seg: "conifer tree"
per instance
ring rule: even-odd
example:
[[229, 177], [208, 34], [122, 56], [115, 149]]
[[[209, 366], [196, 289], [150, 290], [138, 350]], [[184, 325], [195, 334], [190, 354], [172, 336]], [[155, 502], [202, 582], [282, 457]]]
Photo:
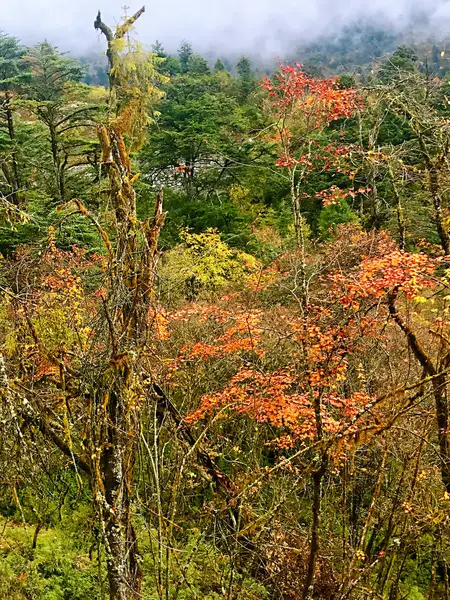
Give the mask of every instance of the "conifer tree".
[[189, 70], [189, 60], [193, 55], [193, 51], [191, 43], [187, 41], [183, 41], [180, 46], [178, 50], [178, 54], [181, 68], [181, 73], [187, 73]]
[[22, 183], [18, 159], [18, 148], [15, 129], [13, 102], [14, 97], [29, 78], [30, 72], [23, 58], [25, 50], [16, 38], [0, 33], [0, 147], [3, 151], [0, 163], [4, 181], [4, 197], [12, 202], [16, 207], [20, 204]]
[[226, 71], [225, 65], [224, 65], [223, 61], [219, 58], [215, 61], [214, 70], [216, 72], [221, 72]]

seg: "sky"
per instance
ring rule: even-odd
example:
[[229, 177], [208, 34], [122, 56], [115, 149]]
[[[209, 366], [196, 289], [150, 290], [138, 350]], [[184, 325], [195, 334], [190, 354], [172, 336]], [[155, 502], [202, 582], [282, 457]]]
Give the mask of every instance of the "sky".
[[[401, 29], [412, 15], [416, 15], [416, 21], [425, 23], [427, 15], [429, 27], [439, 34], [450, 34], [450, 0], [158, 0], [147, 2], [146, 12], [138, 21], [136, 31], [140, 41], [150, 45], [158, 38], [169, 51], [175, 50], [182, 39], [192, 41], [195, 51], [234, 54], [246, 53], [267, 56], [281, 56], [284, 50], [312, 41], [321, 35], [333, 35], [345, 24], [362, 17]], [[17, 36], [26, 44], [33, 44], [45, 39], [58, 46], [61, 50], [79, 54], [100, 51], [104, 48], [104, 42], [92, 26], [98, 9], [102, 10], [103, 21], [113, 25], [120, 20], [126, 0], [12, 0], [0, 0], [1, 29], [6, 33]], [[142, 4], [129, 0], [128, 15], [137, 10]]]

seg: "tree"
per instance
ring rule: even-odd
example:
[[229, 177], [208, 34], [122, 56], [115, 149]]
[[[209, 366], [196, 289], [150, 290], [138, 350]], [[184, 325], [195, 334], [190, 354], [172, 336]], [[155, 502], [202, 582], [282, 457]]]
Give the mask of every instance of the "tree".
[[345, 198], [340, 198], [335, 201], [325, 206], [320, 213], [318, 223], [319, 229], [323, 238], [326, 239], [330, 237], [336, 229], [336, 225], [357, 221], [357, 216], [350, 208]]
[[[242, 295], [228, 296], [210, 305], [189, 306], [167, 315], [167, 329], [174, 328], [176, 338], [176, 321], [187, 322], [203, 335], [185, 342], [171, 368], [171, 387], [175, 395], [180, 384], [198, 373], [207, 378], [206, 391], [186, 420], [191, 426], [201, 422], [199, 431], [217, 431], [222, 440], [228, 436], [231, 447], [239, 437], [239, 422], [249, 436], [248, 420], [256, 422], [259, 433], [278, 458], [254, 473], [251, 466], [235, 479], [244, 483], [228, 491], [228, 501], [234, 512], [231, 528], [238, 539], [246, 533], [257, 555], [264, 545], [255, 524], [264, 522], [264, 512], [255, 518], [247, 502], [262, 489], [257, 502], [263, 501], [272, 473], [284, 468], [294, 476], [285, 493], [290, 500], [301, 489], [308, 489], [307, 500], [310, 505], [310, 526], [309, 551], [303, 546], [300, 585], [285, 588], [287, 597], [307, 599], [318, 597], [323, 585], [320, 545], [324, 545], [343, 566], [335, 586], [330, 582], [324, 598], [348, 598], [367, 569], [370, 574], [381, 559], [368, 543], [368, 531], [373, 527], [374, 509], [380, 495], [386, 457], [381, 460], [373, 482], [374, 492], [360, 524], [350, 534], [338, 559], [335, 544], [327, 545], [330, 523], [324, 524], [325, 502], [340, 464], [351, 464], [360, 443], [383, 444], [384, 437], [417, 400], [427, 379], [416, 370], [406, 384], [403, 377], [391, 392], [376, 384], [380, 365], [364, 369], [356, 379], [352, 374], [373, 351], [373, 344], [388, 353], [392, 347], [392, 369], [395, 361], [395, 338], [381, 340], [386, 314], [378, 318], [380, 303], [384, 301], [384, 286], [400, 285], [405, 296], [412, 298], [430, 286], [434, 267], [428, 256], [401, 253], [385, 234], [366, 234], [356, 227], [346, 225], [326, 252], [320, 270], [322, 277], [314, 282], [314, 301], [307, 306], [284, 304], [274, 311], [264, 309], [264, 301], [280, 276], [284, 292], [289, 289], [296, 295], [295, 263], [286, 273], [290, 260], [268, 267], [250, 281], [251, 299]], [[324, 273], [332, 288], [323, 289]], [[344, 474], [338, 489], [347, 485]], [[289, 507], [283, 518], [288, 518]]]
[[413, 49], [404, 45], [400, 45], [388, 60], [382, 63], [378, 76], [380, 80], [384, 83], [392, 82], [402, 77], [407, 72], [411, 73], [417, 70], [417, 64], [418, 58]]
[[[430, 289], [434, 292], [448, 288], [445, 278], [435, 277], [441, 260], [420, 253], [416, 254], [396, 250], [379, 258], [363, 260], [359, 268], [357, 285], [349, 280], [345, 284], [342, 302], [349, 307], [361, 304], [363, 298], [375, 299], [386, 306], [389, 316], [404, 335], [407, 344], [423, 372], [423, 380], [430, 386], [435, 402], [435, 414], [440, 462], [439, 466], [443, 484], [450, 494], [450, 447], [448, 435], [449, 411], [447, 392], [448, 385], [447, 366], [449, 358], [448, 343], [445, 338], [439, 346], [437, 357], [432, 356], [420, 340], [418, 332], [413, 325], [415, 316], [420, 323], [420, 315], [416, 316], [413, 310], [408, 310], [408, 300], [415, 300], [417, 304], [427, 303], [428, 299], [420, 295]], [[440, 338], [447, 325], [441, 315], [434, 324], [439, 328], [435, 334]], [[335, 279], [341, 284], [346, 280], [341, 276]], [[443, 311], [445, 312], [445, 301]]]
[[439, 67], [440, 59], [440, 52], [438, 46], [435, 44], [433, 44], [432, 51], [432, 62], [436, 71]]
[[[368, 104], [372, 107], [372, 117], [366, 115], [366, 125], [362, 116], [361, 126], [367, 150], [366, 159], [369, 175], [368, 183], [373, 195], [372, 200], [373, 222], [380, 226], [379, 202], [375, 180], [383, 177], [375, 171], [380, 168], [391, 182], [391, 197], [395, 200], [400, 237], [404, 237], [404, 210], [401, 204], [400, 186], [392, 170], [404, 173], [409, 184], [409, 196], [421, 197], [421, 202], [429, 206], [435, 230], [434, 241], [439, 243], [446, 254], [450, 252], [450, 242], [447, 219], [446, 181], [447, 173], [445, 165], [448, 158], [449, 141], [446, 120], [447, 109], [442, 105], [441, 96], [444, 90], [441, 82], [417, 71], [400, 65], [396, 69], [395, 80], [384, 83], [374, 82], [367, 93]], [[407, 202], [404, 208], [408, 209]]]
[[158, 58], [165, 59], [159, 64], [158, 70], [163, 74], [168, 76], [172, 76], [176, 75], [180, 73], [180, 61], [175, 57], [167, 54], [164, 49], [162, 44], [157, 40], [152, 46], [152, 50]]
[[[182, 183], [188, 193], [193, 197], [210, 171], [217, 179], [226, 175], [231, 158], [240, 152], [237, 141], [246, 134], [247, 121], [239, 114], [237, 102], [227, 94], [219, 75], [194, 75], [190, 73], [175, 79], [167, 89], [165, 98], [161, 106], [158, 121], [141, 156], [141, 160], [156, 177], [165, 172], [169, 181], [173, 179]], [[207, 188], [211, 189], [215, 186], [213, 181]]]
[[189, 70], [189, 59], [193, 56], [193, 52], [191, 43], [187, 41], [183, 41], [180, 46], [178, 52], [178, 57], [179, 57], [181, 73], [187, 73]]
[[[80, 158], [87, 146], [93, 146], [92, 138], [81, 135], [84, 129], [94, 127], [93, 114], [99, 110], [98, 105], [88, 101], [88, 90], [79, 84], [84, 72], [80, 63], [63, 55], [46, 41], [30, 49], [25, 59], [31, 70], [32, 74], [27, 92], [31, 108], [40, 122], [44, 125], [48, 133], [53, 171], [53, 180], [54, 186], [51, 190], [53, 197], [62, 203], [67, 199], [67, 174], [80, 166]], [[84, 158], [81, 164], [87, 163]]]
[[[191, 54], [188, 73], [180, 74], [178, 58], [168, 57], [159, 44], [151, 54], [133, 39], [132, 27], [144, 9], [110, 28], [98, 13], [94, 26], [106, 39], [109, 91], [68, 79], [54, 95], [40, 100], [31, 81], [14, 82], [11, 94], [14, 142], [10, 138], [6, 112], [0, 112], [1, 160], [12, 174], [13, 149], [22, 181], [20, 206], [13, 205], [6, 177], [1, 176], [0, 277], [0, 596], [96, 600], [109, 597], [118, 600], [196, 600], [200, 598], [311, 600], [450, 599], [450, 410], [448, 393], [450, 372], [449, 173], [450, 84], [432, 77], [426, 67], [394, 71], [386, 82], [357, 65], [353, 77], [323, 78], [318, 73], [320, 46], [304, 50], [310, 67], [281, 66], [242, 99], [239, 74], [208, 70], [204, 58]], [[357, 26], [327, 46], [326, 65], [332, 69], [384, 53], [387, 41], [376, 29]], [[48, 126], [37, 113], [51, 107], [74, 128], [56, 127], [61, 162], [67, 154], [64, 203], [59, 201]], [[72, 113], [92, 107], [81, 121]], [[431, 43], [418, 50], [431, 55]]]
[[218, 58], [215, 63], [214, 67], [214, 71], [217, 72], [221, 72], [226, 71], [225, 65], [224, 64], [220, 58]]
[[[6, 186], [5, 196], [11, 198], [13, 204], [17, 207], [21, 203], [22, 183], [18, 159], [18, 150], [15, 129], [13, 99], [29, 78], [30, 73], [24, 60], [25, 49], [20, 45], [18, 40], [0, 32], [0, 111], [1, 119], [0, 142], [4, 150], [4, 157], [1, 163], [1, 167]], [[2, 130], [6, 130], [5, 138]]]
[[238, 74], [238, 82], [240, 98], [241, 102], [245, 102], [253, 88], [255, 87], [256, 83], [256, 79], [255, 74], [252, 68], [251, 62], [249, 58], [245, 56], [241, 56], [236, 65], [236, 70]]
[[[107, 174], [110, 206], [113, 212], [113, 223], [104, 228], [101, 223], [107, 219], [94, 217], [78, 198], [68, 205], [92, 222], [104, 244], [105, 256], [96, 258], [103, 266], [105, 275], [93, 294], [86, 293], [80, 274], [90, 267], [90, 260], [85, 260], [83, 251], [64, 252], [57, 249], [51, 232], [48, 249], [41, 263], [42, 271], [36, 277], [40, 282], [33, 307], [16, 305], [17, 329], [16, 341], [31, 342], [37, 350], [38, 368], [28, 381], [35, 392], [20, 399], [28, 408], [19, 415], [30, 431], [38, 431], [70, 460], [80, 482], [82, 472], [87, 477], [106, 554], [110, 600], [134, 600], [140, 597], [142, 570], [133, 522], [134, 465], [136, 456], [142, 400], [147, 394], [146, 355], [153, 325], [152, 291], [157, 259], [157, 242], [164, 219], [161, 193], [157, 197], [154, 217], [141, 222], [137, 219], [134, 183], [139, 175], [132, 172], [129, 149], [139, 147], [148, 123], [148, 110], [159, 94], [143, 74], [156, 73], [154, 55], [138, 51], [129, 43], [129, 51], [120, 44], [143, 9], [117, 27], [114, 34], [102, 21], [99, 12], [95, 24], [107, 37], [110, 66], [111, 94], [110, 121], [97, 127], [102, 156], [102, 164]], [[58, 70], [37, 71], [43, 82], [35, 88], [46, 90], [47, 102], [60, 100], [62, 93], [52, 87], [64, 77], [59, 70], [60, 61], [48, 48], [44, 48], [44, 58], [50, 56], [50, 67], [58, 65]], [[7, 379], [1, 393], [6, 404], [19, 397], [19, 389]], [[57, 397], [65, 396], [65, 409], [59, 411]], [[88, 323], [93, 315], [97, 325], [91, 327]], [[38, 51], [36, 61], [42, 65]], [[86, 336], [92, 335], [92, 345]], [[28, 367], [24, 365], [25, 378]]]
[[[332, 122], [352, 116], [359, 103], [357, 90], [339, 87], [337, 79], [313, 79], [306, 74], [299, 65], [291, 66], [280, 65], [280, 70], [272, 80], [267, 77], [259, 84], [267, 92], [272, 114], [275, 119], [273, 126], [279, 146], [280, 154], [276, 164], [287, 171], [297, 244], [301, 254], [301, 269], [302, 287], [305, 303], [308, 297], [305, 257], [306, 232], [304, 219], [302, 215], [302, 201], [308, 194], [302, 189], [310, 174], [322, 170], [329, 171], [334, 167], [338, 172], [343, 170], [341, 162], [349, 152], [349, 148], [342, 144], [326, 143], [321, 149], [321, 138]], [[335, 186], [331, 186], [328, 192], [323, 190], [330, 203], [334, 194], [341, 195], [342, 191]]]
[[161, 58], [165, 58], [167, 57], [167, 53], [166, 53], [162, 44], [159, 40], [156, 40], [154, 44], [151, 47], [152, 52], [154, 52], [157, 56]]
[[65, 85], [69, 82], [79, 82], [84, 74], [83, 68], [79, 62], [60, 53], [57, 48], [45, 41], [29, 49], [29, 54], [25, 57], [32, 71], [32, 75], [30, 95], [33, 100], [44, 102], [55, 102], [61, 100], [64, 90]]
[[194, 54], [189, 57], [188, 62], [187, 69], [190, 75], [196, 76], [206, 75], [210, 73], [210, 69], [208, 63], [204, 58], [197, 54]]

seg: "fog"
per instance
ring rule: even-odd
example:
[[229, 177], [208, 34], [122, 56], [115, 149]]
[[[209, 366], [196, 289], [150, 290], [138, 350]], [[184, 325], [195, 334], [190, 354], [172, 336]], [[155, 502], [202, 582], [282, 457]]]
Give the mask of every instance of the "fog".
[[[450, 33], [450, 0], [222, 0], [166, 0], [147, 4], [145, 14], [140, 18], [136, 29], [141, 41], [150, 45], [158, 38], [168, 50], [175, 50], [182, 39], [191, 40], [196, 51], [233, 54], [243, 53], [256, 54], [267, 57], [281, 55], [290, 48], [310, 42], [323, 35], [334, 36], [345, 25], [362, 18], [374, 23], [401, 30], [412, 24], [440, 36]], [[12, 0], [0, 0], [1, 14], [1, 29], [6, 33], [17, 36], [27, 45], [46, 39], [63, 49], [78, 54], [101, 51], [105, 44], [92, 26], [98, 8], [102, 11], [103, 20], [111, 25], [117, 23], [123, 13], [123, 0]], [[129, 15], [139, 8], [140, 4], [135, 3], [127, 9]]]

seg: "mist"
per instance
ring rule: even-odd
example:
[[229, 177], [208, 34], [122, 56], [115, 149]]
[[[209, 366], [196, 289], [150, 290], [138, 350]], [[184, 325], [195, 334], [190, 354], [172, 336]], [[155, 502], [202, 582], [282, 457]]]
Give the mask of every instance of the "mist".
[[[147, 4], [145, 13], [139, 21], [136, 30], [140, 41], [151, 45], [157, 38], [168, 51], [175, 51], [182, 39], [191, 41], [196, 51], [216, 55], [257, 54], [266, 58], [284, 55], [288, 49], [312, 42], [323, 36], [331, 37], [337, 35], [344, 26], [361, 19], [395, 30], [402, 30], [413, 25], [430, 35], [443, 36], [449, 31], [450, 17], [450, 0], [372, 0], [370, 6], [360, 0], [230, 0], [225, 2], [216, 0], [167, 0], [156, 4]], [[17, 0], [12, 4], [4, 0], [0, 0], [2, 8], [1, 28], [6, 33], [16, 36], [29, 45], [46, 39], [64, 51], [80, 54], [103, 51], [104, 42], [92, 26], [98, 8], [102, 11], [103, 20], [114, 26], [123, 14], [123, 1], [89, 0]], [[141, 6], [136, 3], [126, 9], [130, 15]]]

